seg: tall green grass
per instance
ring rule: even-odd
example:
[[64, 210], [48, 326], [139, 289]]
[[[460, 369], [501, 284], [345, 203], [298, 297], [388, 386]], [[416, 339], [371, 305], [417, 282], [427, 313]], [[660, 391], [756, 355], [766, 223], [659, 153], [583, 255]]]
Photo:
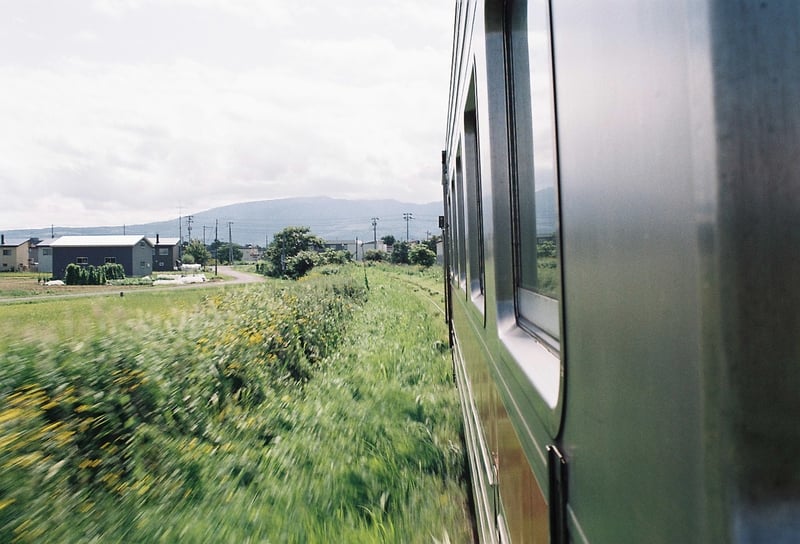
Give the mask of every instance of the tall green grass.
[[136, 309], [100, 326], [87, 328], [80, 341], [9, 342], [0, 360], [0, 541], [39, 542], [135, 541], [140, 542], [399, 542], [466, 541], [470, 539], [457, 401], [451, 380], [444, 326], [431, 304], [384, 271], [369, 270], [369, 293], [362, 271], [347, 267], [337, 273], [296, 283], [279, 282], [210, 294], [190, 313]]

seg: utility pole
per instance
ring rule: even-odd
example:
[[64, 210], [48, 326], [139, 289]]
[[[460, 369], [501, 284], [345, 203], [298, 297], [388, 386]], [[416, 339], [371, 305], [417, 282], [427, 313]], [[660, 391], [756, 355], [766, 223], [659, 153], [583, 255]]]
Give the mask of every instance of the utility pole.
[[406, 222], [407, 228], [407, 235], [406, 240], [408, 243], [409, 239], [409, 221], [414, 219], [413, 216], [413, 212], [406, 212], [403, 214], [403, 218]]
[[232, 234], [231, 227], [233, 223], [232, 221], [228, 221], [229, 237], [229, 264], [233, 265], [233, 257], [232, 238]]
[[187, 221], [188, 237], [190, 243], [192, 239], [191, 234], [192, 228], [192, 224], [194, 220], [193, 215], [189, 215], [188, 217], [187, 215]]
[[215, 270], [215, 276], [219, 275], [218, 274], [218, 249], [219, 245], [218, 232], [218, 219], [215, 219], [215, 243], [214, 248]]
[[182, 232], [182, 209], [179, 205], [179, 244], [178, 257], [180, 261], [182, 258], [183, 241]]
[[372, 217], [371, 220], [372, 225], [373, 229], [373, 239], [374, 247], [373, 249], [377, 250], [377, 234], [376, 236], [377, 223], [379, 219], [378, 217]]
[[209, 228], [211, 228], [204, 225], [203, 226], [203, 245], [206, 246], [206, 229]]

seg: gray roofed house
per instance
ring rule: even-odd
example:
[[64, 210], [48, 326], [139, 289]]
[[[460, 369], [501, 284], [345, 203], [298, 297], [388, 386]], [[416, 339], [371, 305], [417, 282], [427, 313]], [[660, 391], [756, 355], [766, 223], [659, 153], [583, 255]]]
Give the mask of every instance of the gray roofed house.
[[155, 240], [149, 239], [154, 246], [153, 261], [153, 271], [171, 271], [177, 269], [177, 262], [180, 257], [180, 238], [174, 237], [161, 237], [157, 234]]
[[5, 235], [0, 235], [0, 271], [21, 271], [28, 270], [29, 266], [29, 245], [30, 239], [7, 238]]
[[121, 264], [127, 276], [147, 276], [152, 272], [154, 245], [148, 238], [142, 235], [105, 235], [103, 236], [63, 236], [50, 243], [52, 253], [53, 273], [55, 277], [63, 278], [65, 269], [71, 262], [83, 266], [101, 266], [107, 263]]
[[52, 248], [51, 245], [57, 238], [51, 238], [43, 240], [38, 240], [35, 244], [31, 246], [30, 251], [34, 266], [37, 272], [52, 274], [53, 270]]

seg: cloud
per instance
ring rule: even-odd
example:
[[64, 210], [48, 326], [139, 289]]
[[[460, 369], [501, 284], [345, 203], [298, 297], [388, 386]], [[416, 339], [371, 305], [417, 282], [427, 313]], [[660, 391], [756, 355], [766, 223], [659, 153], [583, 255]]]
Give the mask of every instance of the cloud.
[[[0, 79], [5, 99], [0, 104], [0, 190], [10, 196], [11, 211], [0, 220], [0, 229], [66, 222], [78, 213], [87, 224], [130, 223], [168, 218], [179, 205], [189, 210], [247, 200], [321, 194], [346, 197], [399, 198], [418, 202], [439, 199], [438, 156], [444, 132], [451, 18], [449, 2], [265, 2], [252, 0], [95, 0], [88, 8], [66, 1], [75, 25], [51, 37], [59, 52], [26, 43], [25, 63], [0, 55]], [[163, 22], [178, 12], [189, 26]], [[262, 37], [257, 29], [266, 27], [275, 30]], [[21, 16], [36, 30], [29, 12]]]

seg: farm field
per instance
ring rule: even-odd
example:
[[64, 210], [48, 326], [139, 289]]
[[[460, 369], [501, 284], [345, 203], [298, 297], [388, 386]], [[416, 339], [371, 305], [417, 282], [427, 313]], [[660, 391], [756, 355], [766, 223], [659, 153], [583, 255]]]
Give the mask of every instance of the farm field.
[[119, 291], [119, 287], [109, 286], [47, 286], [43, 283], [49, 278], [49, 274], [5, 272], [0, 275], [0, 299], [6, 299], [20, 297], [45, 297], [57, 295], [91, 292], [101, 292], [106, 291], [110, 292]]
[[458, 402], [452, 379], [439, 275], [409, 269], [347, 266], [297, 282], [278, 281], [213, 289], [142, 293], [121, 298], [68, 299], [2, 306], [0, 321], [0, 541], [35, 542], [131, 541], [146, 542], [467, 542], [472, 540]]

